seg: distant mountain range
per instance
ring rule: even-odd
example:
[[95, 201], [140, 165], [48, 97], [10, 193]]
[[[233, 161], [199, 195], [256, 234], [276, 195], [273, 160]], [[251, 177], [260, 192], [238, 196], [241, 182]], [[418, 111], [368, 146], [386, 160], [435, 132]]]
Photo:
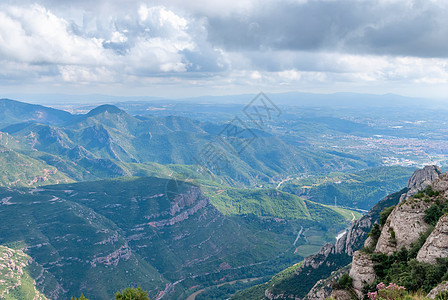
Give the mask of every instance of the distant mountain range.
[[[83, 115], [73, 115], [63, 111], [7, 100], [0, 100], [0, 104], [8, 108], [3, 111], [2, 146], [38, 160], [42, 163], [58, 168], [61, 173], [72, 180], [106, 178], [135, 174], [128, 165], [134, 163], [147, 163], [196, 165], [201, 164], [208, 166], [208, 157], [203, 154], [211, 143], [217, 153], [222, 153], [227, 163], [221, 173], [229, 183], [253, 184], [257, 182], [269, 183], [273, 178], [283, 174], [306, 173], [323, 173], [336, 170], [346, 170], [367, 167], [367, 163], [355, 157], [344, 156], [337, 152], [331, 153], [321, 151], [304, 143], [298, 144], [258, 129], [235, 127], [238, 132], [246, 131], [246, 135], [240, 137], [226, 136], [223, 132], [228, 124], [218, 124], [198, 121], [184, 117], [170, 116], [161, 117], [153, 116], [132, 116], [115, 106], [105, 105], [98, 107]], [[244, 150], [238, 153], [228, 146], [232, 139], [247, 144]], [[4, 144], [7, 139], [13, 140], [13, 144]]]
[[[392, 188], [400, 186], [411, 169], [400, 167], [370, 168], [380, 164], [377, 157], [360, 153], [345, 152], [335, 147], [324, 148], [309, 138], [325, 134], [330, 137], [374, 133], [369, 125], [331, 116], [302, 113], [298, 119], [292, 114], [263, 128], [249, 122], [231, 123], [224, 121], [233, 114], [233, 107], [222, 118], [217, 111], [211, 121], [206, 118], [210, 106], [200, 113], [206, 117], [199, 120], [184, 115], [156, 114], [131, 114], [117, 106], [106, 104], [77, 114], [55, 109], [4, 99], [0, 101], [0, 230], [0, 255], [12, 255], [11, 264], [0, 265], [10, 271], [11, 265], [28, 260], [14, 283], [0, 282], [0, 291], [10, 291], [19, 298], [32, 294], [53, 299], [69, 298], [84, 293], [89, 299], [108, 299], [118, 290], [131, 286], [142, 286], [155, 299], [184, 299], [201, 288], [235, 280], [270, 276], [314, 253], [362, 214], [350, 208], [367, 208]], [[217, 154], [227, 162], [218, 169], [212, 163]], [[343, 207], [332, 207], [334, 197], [338, 197]]]
[[[325, 106], [329, 105], [340, 106], [363, 106], [367, 105], [380, 106], [387, 106], [420, 105], [425, 106], [431, 103], [435, 105], [441, 104], [444, 102], [439, 100], [404, 96], [393, 94], [375, 94], [353, 93], [344, 92], [328, 94], [311, 93], [303, 92], [288, 92], [284, 93], [266, 93], [270, 97], [279, 105], [318, 106]], [[207, 95], [209, 96], [174, 98], [170, 99], [162, 97], [124, 96], [116, 96], [100, 94], [83, 95], [50, 94], [28, 95], [26, 94], [18, 95], [12, 98], [27, 99], [34, 102], [50, 104], [62, 101], [72, 103], [117, 103], [160, 102], [198, 103], [221, 104], [239, 104], [244, 105], [250, 102], [257, 94], [240, 94], [219, 96]]]

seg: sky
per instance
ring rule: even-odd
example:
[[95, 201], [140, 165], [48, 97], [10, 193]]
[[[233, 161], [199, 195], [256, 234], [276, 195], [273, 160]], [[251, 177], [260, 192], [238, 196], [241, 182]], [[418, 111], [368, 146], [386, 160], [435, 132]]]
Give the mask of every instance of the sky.
[[274, 93], [296, 91], [320, 93], [353, 92], [381, 94], [390, 93], [412, 96], [448, 99], [448, 1], [442, 0], [227, 0], [168, 0], [164, 1], [72, 0], [1, 0], [0, 5], [0, 96], [31, 94], [103, 94], [123, 96], [149, 96], [179, 98], [207, 95], [219, 95], [266, 92]]

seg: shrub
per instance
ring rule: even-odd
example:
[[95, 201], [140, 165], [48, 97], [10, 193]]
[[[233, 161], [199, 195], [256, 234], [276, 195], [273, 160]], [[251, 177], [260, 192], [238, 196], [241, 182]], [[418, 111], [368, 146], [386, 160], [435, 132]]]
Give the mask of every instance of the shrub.
[[395, 231], [391, 228], [389, 230], [390, 235], [390, 239], [389, 240], [392, 244], [396, 245], [397, 242], [396, 237]]
[[374, 242], [375, 245], [381, 234], [381, 230], [379, 225], [378, 223], [374, 223], [370, 232], [368, 235], [370, 237], [371, 237]]
[[424, 219], [425, 222], [433, 226], [435, 226], [440, 218], [443, 214], [443, 212], [439, 205], [436, 204], [425, 210], [425, 214]]
[[343, 289], [347, 290], [351, 288], [352, 286], [353, 279], [346, 273], [347, 274], [343, 274], [339, 280], [337, 282], [334, 287], [336, 289]]
[[422, 199], [425, 195], [424, 191], [418, 191], [413, 197], [413, 198], [418, 199]]
[[121, 292], [117, 292], [115, 295], [115, 300], [149, 300], [149, 298], [147, 292], [145, 291], [140, 287], [136, 288], [128, 288], [124, 290]]
[[448, 291], [443, 291], [439, 293], [438, 293], [435, 298], [437, 300], [448, 300]]
[[368, 293], [368, 298], [372, 300], [379, 299], [391, 300], [400, 299], [404, 298], [407, 294], [406, 289], [402, 286], [400, 286], [394, 283], [391, 283], [387, 286], [382, 282], [376, 286], [377, 290], [377, 291]]
[[363, 247], [361, 250], [365, 253], [373, 253], [379, 238], [381, 234], [381, 230], [379, 225], [378, 223], [374, 223], [369, 234], [368, 235], [372, 240], [372, 242], [370, 246], [368, 247]]
[[384, 209], [380, 214], [380, 225], [383, 226], [386, 222], [387, 219], [395, 207], [396, 206], [392, 206]]

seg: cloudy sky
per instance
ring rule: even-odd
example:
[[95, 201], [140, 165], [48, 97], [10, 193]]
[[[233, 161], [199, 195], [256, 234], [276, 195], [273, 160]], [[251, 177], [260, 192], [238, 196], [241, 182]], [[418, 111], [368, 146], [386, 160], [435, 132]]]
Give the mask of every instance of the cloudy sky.
[[0, 8], [0, 96], [24, 93], [107, 94], [133, 96], [153, 96], [182, 97], [246, 93], [300, 91], [326, 93], [338, 92], [393, 93], [408, 95], [448, 98], [448, 1], [443, 0], [345, 0], [167, 0], [163, 1], [111, 0], [39, 0], [33, 1], [1, 0]]

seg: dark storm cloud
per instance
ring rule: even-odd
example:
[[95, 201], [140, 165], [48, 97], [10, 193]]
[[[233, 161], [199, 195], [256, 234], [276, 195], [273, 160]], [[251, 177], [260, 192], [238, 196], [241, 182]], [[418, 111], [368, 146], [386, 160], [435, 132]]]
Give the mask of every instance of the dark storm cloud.
[[231, 51], [257, 50], [330, 51], [361, 54], [377, 54], [428, 57], [448, 57], [448, 12], [446, 2], [438, 1], [355, 1], [309, 1], [305, 3], [277, 2], [260, 5], [248, 14], [236, 14], [224, 17], [215, 16], [208, 19], [209, 41]]

